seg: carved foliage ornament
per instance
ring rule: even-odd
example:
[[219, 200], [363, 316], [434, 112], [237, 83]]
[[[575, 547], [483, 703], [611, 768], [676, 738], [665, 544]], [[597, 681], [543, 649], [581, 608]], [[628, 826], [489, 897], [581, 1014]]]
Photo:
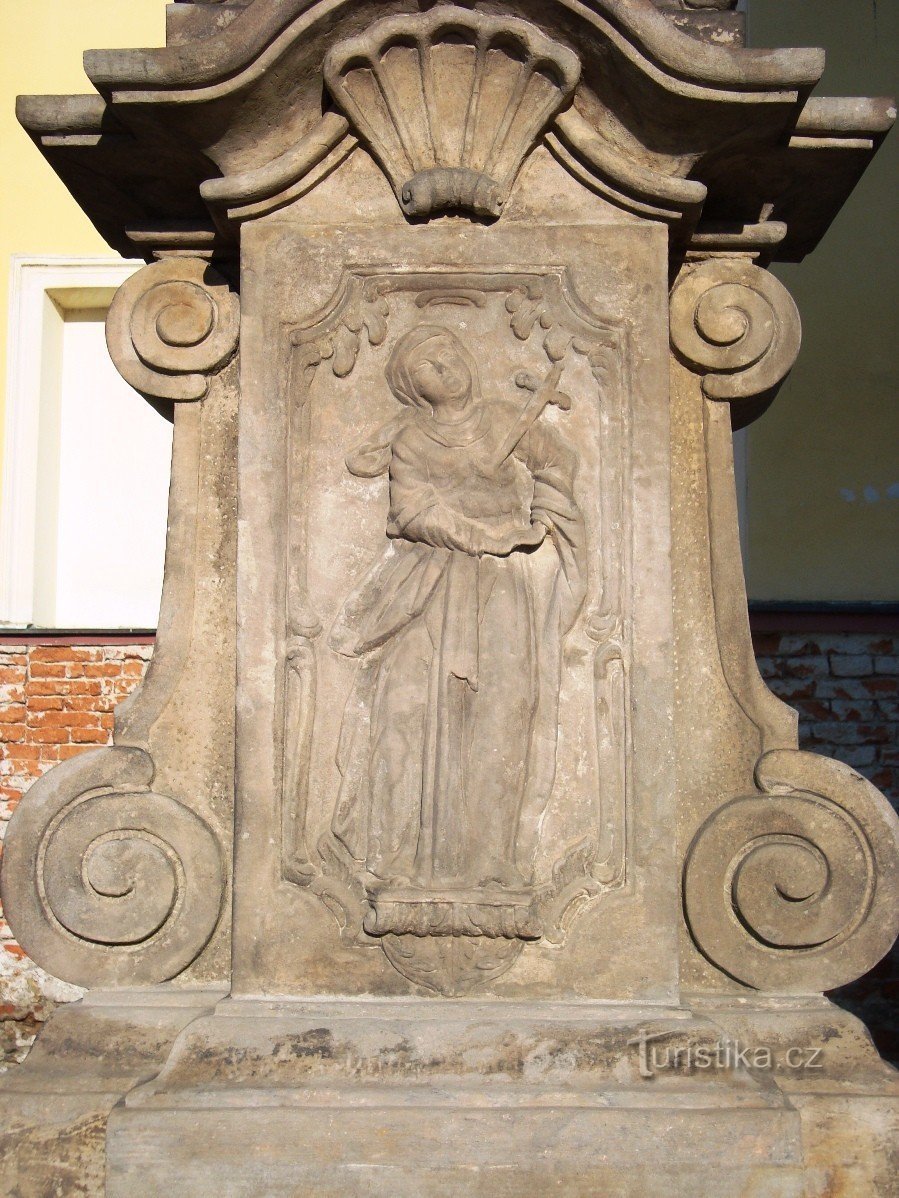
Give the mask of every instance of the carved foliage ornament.
[[116, 367], [129, 384], [146, 396], [176, 401], [201, 400], [207, 393], [210, 375], [223, 367], [236, 351], [239, 325], [239, 301], [224, 278], [202, 259], [177, 257], [147, 265], [123, 284], [116, 293], [107, 316], [107, 345]]
[[881, 794], [855, 771], [837, 761], [795, 750], [776, 750], [763, 755], [756, 769], [756, 781], [763, 793], [735, 798], [714, 812], [695, 836], [684, 869], [684, 908], [694, 940], [705, 955], [727, 974], [756, 989], [806, 993], [828, 990], [853, 980], [871, 968], [889, 949], [899, 930], [899, 867], [894, 814]]
[[463, 208], [487, 217], [499, 217], [522, 162], [542, 130], [572, 95], [580, 75], [580, 61], [573, 52], [549, 39], [528, 22], [442, 5], [423, 15], [389, 17], [375, 24], [364, 34], [335, 45], [325, 60], [324, 75], [331, 93], [363, 137], [386, 172], [406, 215], [424, 217], [446, 209]]

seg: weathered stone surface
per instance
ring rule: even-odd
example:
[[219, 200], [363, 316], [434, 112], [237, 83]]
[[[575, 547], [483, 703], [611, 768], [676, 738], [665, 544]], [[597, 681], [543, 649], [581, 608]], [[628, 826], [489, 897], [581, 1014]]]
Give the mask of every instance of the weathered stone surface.
[[163, 1064], [180, 1030], [219, 1001], [223, 992], [194, 989], [146, 990], [132, 988], [113, 992], [95, 991], [81, 1001], [57, 1010], [29, 1055], [27, 1066], [5, 1077], [0, 1095], [0, 1192], [18, 1198], [36, 1198], [50, 1194], [94, 1198], [105, 1193], [106, 1157], [106, 1121], [111, 1110], [127, 1091], [155, 1074]]
[[[695, 1001], [695, 1009], [558, 1003], [485, 1004], [476, 1000], [225, 1003], [187, 1029], [158, 1079], [132, 1092], [110, 1119], [109, 1193], [154, 1196], [179, 1183], [201, 1194], [209, 1176], [227, 1197], [249, 1195], [254, 1185], [276, 1196], [308, 1188], [337, 1195], [533, 1194], [556, 1190], [565, 1194], [719, 1194], [828, 1195], [839, 1184], [850, 1193], [889, 1193], [899, 1091], [894, 1072], [882, 1064], [859, 1022], [821, 1000], [736, 1005], [715, 998]], [[841, 1112], [850, 1124], [835, 1135]]]
[[[143, 687], [119, 710], [113, 747], [51, 772], [22, 803], [11, 824], [3, 884], [13, 926], [38, 961], [68, 980], [111, 987], [169, 982], [147, 999], [168, 1031], [142, 1056], [143, 1014], [123, 1035], [144, 1065], [80, 1101], [73, 1092], [81, 1041], [20, 1075], [57, 1104], [51, 1121], [21, 1130], [36, 1193], [44, 1144], [78, 1143], [84, 1192], [99, 1193], [103, 1143], [108, 1195], [560, 1193], [808, 1195], [883, 1189], [895, 1125], [896, 1083], [856, 1024], [811, 994], [859, 975], [885, 953], [899, 925], [897, 821], [882, 797], [847, 766], [797, 751], [797, 714], [769, 692], [752, 657], [738, 539], [730, 430], [762, 414], [800, 351], [796, 305], [764, 267], [814, 246], [893, 119], [888, 101], [808, 99], [824, 65], [818, 51], [750, 51], [686, 36], [674, 20], [733, 16], [699, 0], [670, 15], [646, 0], [538, 0], [417, 6], [398, 0], [256, 0], [173, 13], [169, 48], [88, 54], [87, 68], [103, 99], [24, 99], [21, 119], [111, 243], [149, 262], [120, 292], [109, 315], [109, 348], [123, 375], [177, 422], [166, 587], [157, 649]], [[190, 986], [221, 983], [229, 999], [188, 1014]], [[735, 1036], [751, 1056], [728, 1057]], [[159, 187], [142, 185], [157, 160]], [[850, 1152], [841, 1125], [862, 1139]]]
[[737, 8], [736, 0], [652, 0], [655, 4], [679, 30], [699, 40], [722, 46], [744, 46], [746, 33], [746, 13], [733, 11]]
[[[674, 937], [676, 922], [659, 918], [675, 872], [657, 868], [671, 850], [657, 813], [673, 751], [663, 732], [670, 699], [670, 611], [665, 578], [636, 592], [631, 556], [665, 575], [667, 559], [656, 553], [667, 517], [665, 359], [652, 351], [665, 327], [665, 308], [644, 298], [667, 270], [659, 231], [596, 226], [539, 235], [534, 229], [470, 230], [461, 245], [451, 229], [424, 229], [410, 247], [403, 232], [345, 232], [338, 255], [329, 228], [296, 234], [289, 223], [276, 220], [246, 233], [263, 268], [243, 292], [244, 318], [260, 322], [259, 353], [244, 358], [253, 382], [244, 388], [245, 520], [257, 554], [240, 596], [247, 662], [242, 701], [248, 750], [237, 776], [248, 797], [239, 814], [236, 869], [256, 885], [238, 892], [234, 935], [258, 948], [235, 963], [235, 987], [242, 992], [397, 992], [397, 971], [451, 993], [493, 976], [501, 993], [671, 996], [674, 955], [658, 953], [659, 938]], [[459, 376], [481, 374], [461, 395], [471, 412], [432, 439], [409, 397], [416, 344]], [[607, 967], [599, 975], [582, 952], [559, 953], [569, 906], [603, 894], [571, 927], [577, 940], [602, 944]], [[556, 391], [515, 387], [521, 373], [599, 398], [577, 409]], [[431, 641], [455, 656], [445, 697]], [[572, 265], [547, 272], [513, 268], [535, 256]], [[317, 697], [316, 711], [296, 705], [303, 722], [292, 724], [292, 690]], [[377, 345], [361, 347], [357, 333], [374, 307]], [[272, 667], [286, 648], [290, 665], [281, 701]], [[553, 424], [526, 426], [552, 395], [557, 399]], [[425, 476], [444, 487], [428, 525]], [[465, 348], [490, 337], [492, 359], [475, 364]], [[341, 262], [403, 262], [401, 269], [366, 267], [348, 276]], [[526, 433], [504, 476], [491, 463]], [[645, 346], [639, 378], [628, 369], [629, 344]], [[629, 768], [612, 731], [641, 747]], [[277, 544], [291, 544], [290, 573], [278, 567]], [[453, 703], [460, 704], [457, 728], [440, 722]], [[296, 288], [295, 271], [316, 284], [312, 296]], [[272, 403], [280, 379], [292, 380], [282, 405]], [[378, 397], [359, 420], [358, 395]], [[554, 778], [568, 802], [551, 805]], [[340, 957], [327, 951], [342, 924]], [[541, 548], [520, 551], [535, 530]], [[597, 704], [610, 724], [595, 726]], [[284, 829], [280, 850], [270, 829]], [[499, 795], [513, 793], [505, 815]]]

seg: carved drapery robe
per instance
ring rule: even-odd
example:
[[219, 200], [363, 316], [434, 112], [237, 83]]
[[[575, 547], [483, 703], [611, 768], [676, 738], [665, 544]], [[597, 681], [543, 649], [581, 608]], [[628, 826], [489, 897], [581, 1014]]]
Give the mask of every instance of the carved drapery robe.
[[[404, 414], [347, 458], [352, 472], [369, 476], [390, 471], [388, 548], [346, 602], [332, 629], [331, 646], [361, 661], [346, 709], [337, 756], [342, 782], [332, 825], [334, 835], [377, 881], [428, 888], [520, 885], [528, 882], [539, 823], [554, 783], [562, 639], [576, 619], [586, 591], [584, 524], [574, 496], [575, 453], [546, 421], [533, 425], [500, 467], [490, 463], [518, 412], [511, 403], [476, 404], [461, 424], [441, 425], [426, 413]], [[499, 536], [532, 523], [542, 523], [550, 533], [538, 550], [515, 549], [506, 557], [482, 552], [484, 530]]]

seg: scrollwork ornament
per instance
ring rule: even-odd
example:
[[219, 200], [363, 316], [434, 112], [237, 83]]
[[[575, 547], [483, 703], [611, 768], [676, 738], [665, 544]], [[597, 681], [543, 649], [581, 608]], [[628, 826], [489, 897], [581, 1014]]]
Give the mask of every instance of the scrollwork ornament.
[[708, 399], [732, 403], [735, 428], [758, 416], [771, 400], [795, 363], [801, 343], [801, 321], [794, 301], [782, 284], [766, 271], [742, 258], [715, 258], [688, 268], [673, 288], [670, 304], [670, 341], [681, 360], [693, 371], [702, 375], [702, 390]]
[[704, 955], [726, 973], [754, 989], [790, 993], [808, 993], [833, 989], [865, 973], [888, 951], [899, 930], [899, 822], [888, 803], [872, 785], [848, 767], [824, 757], [795, 750], [773, 750], [759, 760], [755, 778], [763, 793], [734, 798], [711, 815], [697, 833], [687, 856], [684, 875], [685, 912], [693, 938]]
[[151, 757], [140, 749], [113, 747], [92, 752], [59, 766], [37, 782], [11, 819], [5, 843], [2, 894], [5, 913], [18, 941], [40, 966], [66, 981], [85, 986], [149, 985], [168, 980], [183, 971], [202, 952], [218, 921], [224, 892], [223, 866], [218, 840], [206, 822], [175, 798], [150, 790], [154, 769]]
[[109, 309], [106, 326], [108, 350], [118, 370], [129, 384], [146, 396], [173, 401], [201, 400], [207, 393], [210, 375], [223, 367], [232, 358], [237, 346], [239, 325], [239, 301], [224, 278], [203, 260], [194, 258], [172, 258], [146, 266], [120, 286]]

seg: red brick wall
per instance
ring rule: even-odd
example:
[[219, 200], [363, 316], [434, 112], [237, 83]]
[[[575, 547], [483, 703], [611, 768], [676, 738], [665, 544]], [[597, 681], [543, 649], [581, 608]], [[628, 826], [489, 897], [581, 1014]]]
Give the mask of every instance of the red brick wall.
[[839, 759], [865, 775], [899, 808], [899, 636], [857, 633], [836, 635], [759, 633], [753, 639], [761, 673], [772, 691], [798, 710], [800, 747]]
[[[149, 644], [74, 646], [70, 644], [31, 644], [0, 641], [0, 839], [18, 801], [34, 780], [58, 762], [110, 741], [115, 707], [140, 681], [153, 648]], [[0, 1061], [21, 1060], [39, 1028], [57, 1003], [77, 997], [81, 991], [49, 977], [30, 962], [15, 941], [0, 913]]]

